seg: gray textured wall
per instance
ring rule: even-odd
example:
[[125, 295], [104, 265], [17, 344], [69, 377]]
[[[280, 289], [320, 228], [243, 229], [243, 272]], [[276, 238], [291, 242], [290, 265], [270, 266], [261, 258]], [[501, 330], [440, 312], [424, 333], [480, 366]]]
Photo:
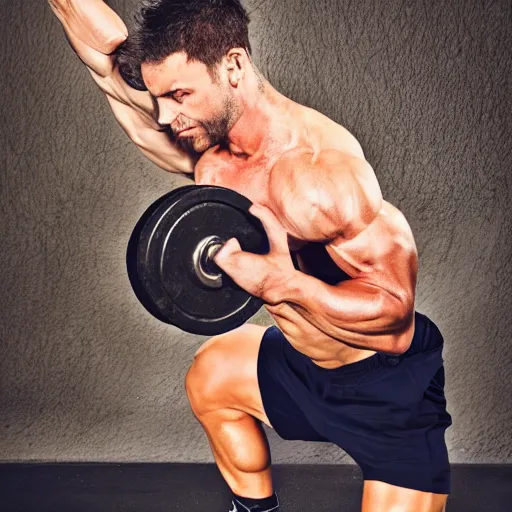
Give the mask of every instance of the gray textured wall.
[[[0, 0], [1, 113], [0, 152], [1, 247], [0, 460], [91, 460], [212, 461], [205, 436], [188, 408], [182, 382], [193, 353], [205, 338], [184, 334], [150, 317], [134, 298], [124, 269], [125, 248], [131, 229], [146, 206], [171, 188], [183, 183], [156, 167], [138, 153], [111, 115], [108, 105], [68, 45], [59, 24], [43, 0]], [[446, 339], [447, 396], [454, 423], [447, 435], [452, 462], [512, 462], [510, 379], [511, 371], [511, 273], [510, 259], [511, 141], [510, 137], [511, 3], [505, 0], [441, 0], [437, 1], [367, 0], [247, 0], [256, 64], [277, 88], [296, 101], [312, 106], [347, 126], [360, 140], [379, 177], [386, 198], [404, 211], [415, 233], [421, 261], [416, 309], [430, 315], [440, 326]], [[351, 462], [345, 454], [331, 445], [284, 442], [269, 432], [275, 462]], [[125, 19], [136, 0], [116, 1], [111, 3]], [[271, 321], [264, 312], [255, 319], [262, 325]]]

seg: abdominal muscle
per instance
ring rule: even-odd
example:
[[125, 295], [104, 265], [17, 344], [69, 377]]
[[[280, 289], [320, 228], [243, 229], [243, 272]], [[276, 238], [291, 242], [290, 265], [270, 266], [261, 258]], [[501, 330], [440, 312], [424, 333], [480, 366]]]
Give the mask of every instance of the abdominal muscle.
[[289, 305], [275, 306], [265, 306], [288, 341], [295, 349], [311, 359], [316, 364], [321, 367], [328, 369], [333, 369], [365, 359], [375, 354], [375, 351], [364, 350], [352, 347], [341, 341], [333, 338], [318, 329], [305, 319]]

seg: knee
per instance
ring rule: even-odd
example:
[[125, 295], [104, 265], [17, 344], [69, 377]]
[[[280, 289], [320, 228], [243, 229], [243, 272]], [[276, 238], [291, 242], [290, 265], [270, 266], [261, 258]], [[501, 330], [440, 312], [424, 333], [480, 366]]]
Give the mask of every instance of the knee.
[[185, 377], [185, 389], [192, 409], [196, 415], [210, 410], [222, 387], [223, 376], [225, 369], [226, 361], [214, 346], [216, 340], [212, 338], [196, 352], [192, 363]]

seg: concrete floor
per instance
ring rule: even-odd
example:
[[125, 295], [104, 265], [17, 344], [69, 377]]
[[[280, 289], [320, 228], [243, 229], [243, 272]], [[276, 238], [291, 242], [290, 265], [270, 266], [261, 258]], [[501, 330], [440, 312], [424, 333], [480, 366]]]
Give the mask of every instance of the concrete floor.
[[[230, 492], [214, 465], [195, 464], [0, 464], [0, 512], [109, 512], [113, 511], [162, 512], [229, 512]], [[275, 487], [280, 499], [282, 512], [356, 512], [360, 510], [362, 480], [358, 466], [294, 465], [274, 466], [273, 472]], [[447, 512], [507, 512], [512, 510], [512, 465], [453, 465], [452, 493], [449, 499]]]

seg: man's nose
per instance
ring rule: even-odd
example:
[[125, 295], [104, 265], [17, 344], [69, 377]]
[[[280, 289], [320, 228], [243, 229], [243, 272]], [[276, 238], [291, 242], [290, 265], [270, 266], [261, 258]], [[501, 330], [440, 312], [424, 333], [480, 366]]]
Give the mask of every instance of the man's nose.
[[178, 115], [178, 111], [166, 102], [159, 102], [159, 110], [158, 123], [162, 125], [172, 125], [175, 121]]

